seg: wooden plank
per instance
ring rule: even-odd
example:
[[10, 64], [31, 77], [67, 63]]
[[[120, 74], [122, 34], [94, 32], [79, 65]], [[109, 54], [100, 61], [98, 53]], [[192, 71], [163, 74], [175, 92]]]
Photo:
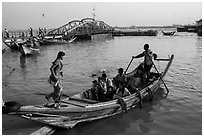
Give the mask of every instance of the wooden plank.
[[154, 60], [159, 61], [169, 61], [171, 59], [161, 59], [163, 58], [159, 59], [159, 58]]
[[52, 127], [48, 126], [45, 126], [41, 128], [31, 134], [32, 135], [50, 135], [54, 133], [55, 131], [56, 130]]
[[68, 99], [73, 100], [80, 101], [81, 102], [85, 102], [90, 104], [99, 103], [99, 101], [89, 99], [83, 98], [77, 98], [71, 97]]
[[76, 106], [85, 108], [87, 105], [86, 105], [79, 103], [74, 102], [70, 100], [63, 101], [63, 100], [60, 102], [67, 104], [75, 105]]

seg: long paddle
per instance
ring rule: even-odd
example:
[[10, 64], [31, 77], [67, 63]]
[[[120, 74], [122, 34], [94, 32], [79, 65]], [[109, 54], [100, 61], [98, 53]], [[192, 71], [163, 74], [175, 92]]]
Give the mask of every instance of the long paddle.
[[[168, 95], [169, 91], [165, 83], [160, 75], [159, 76], [161, 79], [167, 91], [167, 94], [165, 95]], [[156, 70], [158, 74], [159, 72], [154, 63], [149, 55], [150, 54], [146, 54], [150, 57], [149, 58], [154, 66], [154, 67]]]
[[125, 75], [129, 67], [133, 60], [133, 58], [132, 58], [128, 65], [128, 66], [125, 71], [124, 73]]

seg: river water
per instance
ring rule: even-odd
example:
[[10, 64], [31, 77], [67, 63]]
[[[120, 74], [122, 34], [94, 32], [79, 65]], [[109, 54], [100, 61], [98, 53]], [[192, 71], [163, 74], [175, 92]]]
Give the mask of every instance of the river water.
[[[166, 90], [163, 85], [155, 94], [153, 102], [145, 101], [142, 109], [136, 108], [117, 116], [78, 125], [70, 130], [59, 129], [53, 134], [60, 135], [58, 134], [85, 135], [202, 135], [202, 38], [193, 33], [186, 33], [176, 32], [174, 36], [162, 36], [160, 32], [158, 36], [151, 37], [145, 36], [130, 36], [96, 40], [75, 42], [70, 44], [42, 46], [40, 54], [28, 57], [21, 57], [20, 53], [7, 51], [2, 54], [2, 97], [4, 101], [17, 101], [24, 105], [35, 104], [41, 104], [46, 102], [43, 96], [35, 94], [41, 92], [48, 93], [52, 91], [52, 87], [47, 83], [47, 79], [50, 73], [49, 69], [59, 50], [66, 52], [63, 62], [63, 66], [64, 77], [62, 78], [63, 90], [66, 95], [73, 95], [89, 88], [92, 80], [96, 79], [92, 74], [98, 74], [101, 70], [105, 69], [110, 79], [117, 74], [117, 70], [120, 66], [125, 69], [131, 59], [132, 55], [137, 55], [143, 51], [143, 46], [146, 42], [150, 45], [150, 49], [158, 55], [158, 58], [166, 58], [173, 53], [175, 58], [164, 80], [170, 92], [166, 99], [164, 96]], [[44, 125], [14, 116], [2, 115], [2, 134], [9, 134], [13, 135], [22, 134], [28, 134], [38, 129]], [[165, 66], [167, 62], [154, 62], [160, 72]], [[128, 70], [130, 71], [144, 59], [135, 59]]]

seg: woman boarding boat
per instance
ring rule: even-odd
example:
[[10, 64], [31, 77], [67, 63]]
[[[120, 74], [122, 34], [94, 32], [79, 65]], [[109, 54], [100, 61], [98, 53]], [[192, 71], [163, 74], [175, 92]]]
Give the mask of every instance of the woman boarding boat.
[[[10, 115], [17, 115], [22, 117], [28, 119], [40, 122], [48, 125], [65, 128], [70, 128], [74, 127], [77, 123], [95, 120], [104, 118], [112, 116], [123, 112], [123, 107], [119, 104], [117, 99], [101, 102], [85, 98], [82, 97], [82, 92], [73, 96], [65, 98], [64, 100], [61, 100], [61, 107], [57, 109], [52, 107], [47, 106], [43, 105], [45, 104], [39, 105], [19, 106], [15, 108], [11, 105], [9, 106], [3, 105], [3, 113], [6, 113]], [[175, 55], [171, 55], [171, 57], [167, 59], [156, 59], [159, 61], [168, 61], [166, 67], [162, 73], [158, 73], [150, 72], [150, 78], [151, 78], [150, 82], [145, 85], [140, 86], [137, 91], [131, 91], [131, 95], [123, 97], [122, 98], [126, 105], [126, 109], [127, 111], [132, 108], [136, 107], [137, 104], [142, 101], [142, 99], [150, 97], [151, 98], [154, 92], [156, 92], [160, 85], [164, 82], [163, 79], [167, 72], [173, 60], [174, 56]], [[128, 83], [132, 83], [130, 81], [134, 79], [140, 67], [138, 67], [130, 73], [124, 75], [128, 78], [127, 79]], [[138, 96], [139, 93], [141, 97]], [[10, 106], [10, 111], [8, 110]], [[4, 103], [7, 104], [9, 103]]]

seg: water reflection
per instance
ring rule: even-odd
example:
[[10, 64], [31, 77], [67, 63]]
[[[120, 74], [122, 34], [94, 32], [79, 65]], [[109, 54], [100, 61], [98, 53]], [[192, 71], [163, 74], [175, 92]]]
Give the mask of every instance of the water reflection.
[[23, 69], [27, 68], [26, 67], [26, 56], [22, 56], [21, 54], [20, 59], [20, 67]]
[[38, 55], [26, 56], [21, 55], [19, 58], [20, 66], [21, 69], [20, 70], [21, 74], [20, 72], [20, 77], [23, 77], [24, 80], [28, 79], [27, 78], [27, 76], [28, 74], [32, 76], [30, 77], [34, 77], [36, 75], [32, 75], [36, 70], [37, 72], [39, 68], [38, 67]]

